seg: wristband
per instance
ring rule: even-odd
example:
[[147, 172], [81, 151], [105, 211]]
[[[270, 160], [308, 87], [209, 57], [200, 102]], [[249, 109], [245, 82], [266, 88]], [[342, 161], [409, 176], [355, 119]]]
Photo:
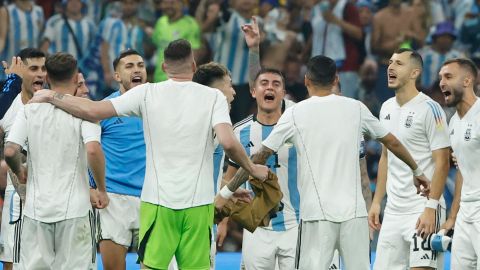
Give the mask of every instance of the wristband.
[[412, 171], [414, 176], [417, 176], [415, 177], [423, 175], [423, 171], [418, 165], [417, 169], [416, 169]]
[[431, 199], [427, 200], [425, 207], [427, 208], [431, 208], [436, 210], [438, 206], [439, 202], [439, 201], [434, 199]]
[[233, 196], [234, 192], [230, 191], [231, 190], [227, 187], [229, 186], [224, 186], [220, 191], [219, 193], [221, 197], [223, 197], [225, 199], [229, 199]]

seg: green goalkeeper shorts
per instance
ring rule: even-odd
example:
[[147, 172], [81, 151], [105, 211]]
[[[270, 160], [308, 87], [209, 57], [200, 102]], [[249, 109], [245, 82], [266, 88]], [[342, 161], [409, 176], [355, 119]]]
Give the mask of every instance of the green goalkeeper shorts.
[[214, 213], [214, 208], [213, 204], [206, 205], [184, 209], [176, 210], [153, 204], [141, 202], [140, 210], [139, 251], [138, 249], [139, 260], [147, 267], [154, 269], [168, 269], [169, 264], [175, 254], [179, 269], [186, 270], [209, 270], [211, 260], [210, 256], [211, 236]]

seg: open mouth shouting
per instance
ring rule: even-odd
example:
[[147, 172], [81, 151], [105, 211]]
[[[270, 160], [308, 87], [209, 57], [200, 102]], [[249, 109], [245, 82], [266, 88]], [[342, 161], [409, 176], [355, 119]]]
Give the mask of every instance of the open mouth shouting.
[[136, 76], [133, 76], [131, 80], [132, 86], [136, 86], [141, 84], [143, 83], [143, 79], [142, 76], [138, 75], [134, 75]]
[[266, 93], [264, 96], [264, 98], [265, 102], [269, 103], [272, 102], [272, 104], [275, 100], [275, 95], [272, 93]]
[[396, 74], [392, 72], [388, 72], [388, 82], [389, 84], [393, 84], [396, 80], [397, 79], [397, 75]]
[[33, 91], [37, 91], [43, 89], [44, 81], [42, 80], [35, 80], [34, 82], [33, 80], [32, 87]]

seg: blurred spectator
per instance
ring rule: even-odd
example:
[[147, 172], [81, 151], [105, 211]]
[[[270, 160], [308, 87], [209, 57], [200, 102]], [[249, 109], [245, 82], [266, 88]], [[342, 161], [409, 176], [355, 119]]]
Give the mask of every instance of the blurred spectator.
[[415, 26], [415, 30], [417, 35], [416, 40], [420, 41], [419, 42], [418, 47], [419, 48], [423, 46], [425, 39], [430, 30], [430, 28], [434, 25], [433, 21], [431, 4], [431, 0], [410, 0], [410, 11], [411, 15], [410, 15], [413, 19]]
[[460, 29], [463, 24], [466, 14], [470, 11], [475, 0], [438, 0], [442, 2], [441, 3], [446, 19], [454, 22], [455, 29]]
[[313, 32], [311, 56], [320, 55], [325, 55], [335, 60], [337, 64], [343, 95], [347, 97], [358, 98], [357, 86], [359, 81], [358, 70], [363, 60], [365, 53], [362, 45], [363, 39], [363, 33], [360, 22], [358, 10], [354, 4], [344, 0], [323, 0], [313, 7], [311, 20]]
[[87, 3], [85, 8], [84, 9], [85, 14], [84, 15], [91, 20], [96, 24], [97, 24], [101, 21], [102, 15], [102, 14], [106, 0], [86, 0]]
[[432, 35], [432, 44], [421, 49], [419, 52], [422, 57], [424, 63], [422, 72], [421, 83], [423, 88], [431, 88], [433, 83], [437, 80], [439, 71], [443, 63], [448, 59], [460, 57], [464, 57], [464, 53], [452, 48], [457, 35], [453, 23], [446, 21], [436, 25], [435, 30]]
[[183, 1], [173, 0], [162, 0], [161, 5], [163, 16], [159, 18], [156, 23], [152, 38], [157, 48], [157, 52], [156, 65], [154, 79], [155, 82], [163, 81], [168, 78], [162, 69], [163, 57], [163, 51], [171, 41], [179, 39], [185, 39], [189, 41], [195, 54], [201, 46], [201, 35], [199, 26], [193, 17], [183, 14], [184, 5]]
[[110, 93], [116, 86], [113, 76], [113, 69], [112, 62], [124, 49], [131, 48], [143, 54], [144, 50], [143, 46], [146, 38], [143, 29], [139, 26], [137, 17], [138, 3], [136, 0], [123, 0], [121, 1], [112, 3], [107, 16], [100, 24], [94, 40], [91, 45], [81, 64], [82, 71], [87, 76], [86, 80], [91, 95], [93, 99], [101, 99]]
[[363, 102], [376, 117], [378, 117], [381, 106], [382, 105], [377, 98], [375, 94], [375, 85], [377, 80], [378, 66], [376, 62], [371, 59], [367, 59], [362, 65], [359, 72], [360, 77], [359, 92], [359, 100]]
[[295, 58], [289, 58], [285, 63], [284, 68], [285, 84], [285, 88], [287, 92], [287, 96], [292, 100], [296, 102], [299, 102], [307, 98], [308, 98], [308, 93], [303, 81], [302, 70], [302, 63]]
[[472, 7], [470, 11], [466, 13], [465, 18], [462, 25], [461, 31], [461, 35], [460, 39], [468, 48], [471, 55], [473, 55], [480, 52], [480, 0], [476, 0], [475, 4]]
[[250, 89], [248, 83], [248, 48], [243, 37], [243, 33], [240, 29], [241, 25], [250, 23], [255, 10], [258, 6], [258, 0], [231, 0], [231, 9], [224, 9], [220, 18], [220, 25], [218, 29], [219, 37], [214, 56], [215, 61], [225, 65], [231, 73], [232, 82], [237, 94], [232, 104], [231, 117], [233, 123], [245, 118], [250, 112], [253, 103], [253, 99], [250, 94]]
[[372, 22], [374, 13], [373, 6], [369, 0], [359, 0], [357, 3], [357, 8], [358, 8], [360, 24], [362, 28], [364, 36], [363, 35], [364, 40], [363, 44], [365, 52], [365, 58], [373, 58], [371, 47]]
[[[39, 6], [35, 5], [32, 1], [26, 0], [15, 0], [6, 7], [8, 15], [4, 16], [2, 15], [0, 20], [1, 24], [0, 28], [5, 27], [5, 25], [7, 30], [6, 35], [5, 44], [2, 50], [0, 50], [0, 59], [8, 61], [22, 49], [28, 47], [35, 48], [39, 46], [40, 39], [40, 35], [43, 30], [44, 24], [45, 23], [43, 9]], [[4, 76], [3, 68], [1, 72]], [[7, 22], [4, 21], [8, 18]]]
[[393, 53], [402, 46], [406, 46], [411, 47], [416, 38], [414, 22], [411, 18], [408, 8], [403, 6], [401, 0], [388, 0], [388, 6], [375, 13], [373, 20], [373, 29], [371, 43], [372, 52], [378, 57], [378, 71], [377, 82], [375, 88], [375, 93], [380, 103], [382, 103], [389, 98], [394, 96], [394, 91], [388, 89], [387, 84], [387, 69], [389, 60]]
[[90, 44], [93, 41], [95, 33], [95, 26], [94, 22], [87, 18], [82, 13], [82, 9], [86, 8], [87, 0], [62, 0], [63, 12], [62, 14], [58, 14], [53, 16], [47, 21], [42, 43], [40, 47], [42, 51], [50, 53], [63, 52], [67, 52], [80, 60], [87, 51]]
[[286, 7], [287, 1], [288, 0], [260, 0], [259, 11], [259, 16], [263, 18], [267, 16], [268, 13], [274, 9], [279, 7], [280, 6]]
[[[0, 0], [0, 52], [3, 52], [4, 48], [5, 48], [7, 35], [8, 29], [8, 12], [3, 0]], [[1, 59], [9, 61], [11, 59]]]

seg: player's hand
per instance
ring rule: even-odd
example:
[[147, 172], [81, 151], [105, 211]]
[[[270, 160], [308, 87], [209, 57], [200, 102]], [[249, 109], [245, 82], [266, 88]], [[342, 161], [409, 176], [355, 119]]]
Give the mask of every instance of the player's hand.
[[27, 68], [21, 58], [19, 57], [13, 56], [9, 67], [8, 64], [6, 61], [2, 61], [2, 65], [7, 75], [11, 74], [15, 74], [23, 78]]
[[430, 180], [423, 174], [419, 176], [414, 176], [414, 184], [417, 190], [417, 194], [421, 194], [420, 195], [428, 198], [430, 191]]
[[264, 181], [267, 179], [269, 169], [265, 165], [255, 164], [254, 163], [253, 168], [251, 174], [253, 177], [259, 180]]
[[456, 156], [454, 152], [451, 153], [452, 161], [457, 169], [458, 169], [458, 165]]
[[56, 92], [51, 90], [43, 89], [35, 92], [32, 98], [28, 103], [47, 103], [52, 101], [54, 96]]
[[98, 191], [97, 189], [98, 202], [97, 207], [98, 209], [102, 209], [108, 206], [109, 202], [109, 198], [106, 192], [107, 191]]
[[380, 219], [380, 214], [381, 208], [380, 204], [372, 202], [368, 215], [368, 221], [370, 228], [374, 229], [375, 230], [380, 230], [381, 226]]
[[252, 200], [251, 191], [248, 190], [243, 188], [239, 188], [234, 192], [233, 197], [236, 201], [242, 201], [248, 203], [250, 203]]
[[250, 49], [255, 48], [259, 48], [260, 40], [261, 40], [260, 35], [260, 33], [256, 17], [254, 15], [252, 18], [252, 23], [250, 24], [246, 24], [241, 26], [241, 29], [244, 33], [245, 38], [247, 45]]
[[453, 229], [455, 224], [455, 218], [449, 217], [446, 221], [446, 222], [441, 225], [441, 229], [443, 229], [448, 232], [449, 231]]
[[92, 207], [97, 208], [98, 208], [97, 206], [99, 203], [99, 198], [97, 192], [97, 190], [92, 188], [91, 187], [89, 191], [90, 195], [90, 200]]
[[215, 206], [217, 209], [221, 209], [226, 205], [229, 200], [230, 199], [226, 199], [224, 198], [219, 194], [217, 194], [214, 201]]
[[435, 221], [436, 211], [435, 209], [426, 207], [424, 211], [418, 219], [416, 226], [417, 235], [421, 236], [424, 240], [429, 235], [436, 232], [435, 229]]
[[217, 246], [222, 246], [225, 238], [226, 238], [227, 234], [228, 224], [228, 218], [229, 217], [225, 218], [218, 224], [217, 229], [217, 236], [216, 240]]

